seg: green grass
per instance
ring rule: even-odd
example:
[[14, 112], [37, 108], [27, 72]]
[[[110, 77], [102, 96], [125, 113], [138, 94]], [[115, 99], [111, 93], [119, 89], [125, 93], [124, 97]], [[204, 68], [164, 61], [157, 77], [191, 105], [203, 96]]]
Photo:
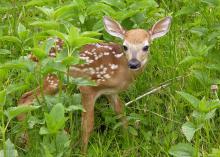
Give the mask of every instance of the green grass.
[[[65, 126], [60, 128], [55, 134], [39, 134], [41, 127], [47, 127], [45, 120], [45, 113], [49, 113], [55, 104], [60, 103], [65, 108], [71, 105], [79, 105], [79, 95], [72, 96], [78, 92], [75, 84], [68, 82], [62, 72], [63, 65], [58, 65], [57, 69], [49, 69], [55, 65], [46, 63], [47, 57], [43, 54], [40, 68], [20, 57], [34, 51], [38, 56], [42, 55], [40, 51], [35, 52], [33, 48], [43, 49], [38, 44], [39, 40], [44, 40], [50, 36], [58, 36], [59, 32], [74, 36], [69, 32], [70, 28], [79, 28], [81, 32], [90, 31], [100, 32], [102, 34], [91, 39], [100, 39], [107, 42], [112, 41], [121, 43], [120, 41], [108, 35], [103, 29], [102, 16], [108, 15], [120, 21], [125, 28], [129, 29], [138, 27], [148, 29], [158, 20], [164, 16], [171, 15], [173, 19], [170, 32], [164, 37], [153, 42], [150, 48], [150, 59], [145, 70], [126, 91], [120, 94], [122, 101], [126, 103], [132, 100], [164, 82], [179, 76], [185, 76], [179, 80], [174, 79], [168, 87], [145, 97], [129, 105], [124, 109], [129, 120], [129, 129], [125, 130], [120, 126], [120, 122], [104, 97], [99, 98], [95, 107], [95, 128], [89, 143], [88, 156], [111, 156], [126, 157], [147, 156], [152, 157], [175, 156], [182, 157], [172, 152], [184, 152], [192, 156], [209, 156], [218, 157], [220, 153], [220, 118], [219, 105], [213, 110], [205, 111], [211, 104], [207, 101], [202, 102], [204, 96], [208, 101], [216, 99], [209, 88], [213, 84], [219, 84], [220, 34], [220, 2], [216, 0], [198, 0], [194, 1], [186, 0], [182, 1], [178, 0], [173, 1], [154, 0], [139, 1], [131, 0], [118, 1], [104, 0], [96, 1], [92, 0], [86, 1], [69, 0], [63, 1], [49, 0], [35, 1], [11, 1], [1, 0], [0, 5], [0, 14], [1, 18], [0, 25], [0, 108], [1, 125], [0, 142], [0, 150], [7, 150], [11, 147], [18, 152], [19, 157], [57, 156], [80, 156], [80, 134], [81, 110], [69, 111], [65, 113], [66, 120]], [[26, 121], [22, 122], [12, 119], [9, 124], [7, 117], [4, 113], [17, 105], [17, 101], [24, 92], [34, 89], [37, 85], [48, 72], [52, 72], [58, 74], [63, 82], [68, 84], [68, 88], [54, 97], [46, 97], [46, 102], [36, 103], [42, 107], [29, 113]], [[64, 46], [63, 54], [69, 57], [71, 53], [76, 54], [79, 47], [67, 42]], [[19, 142], [20, 135], [28, 128], [30, 140], [26, 146]], [[190, 102], [194, 98], [181, 96], [177, 91], [183, 91], [199, 99], [200, 105]], [[192, 123], [196, 127], [183, 133], [183, 127], [186, 122]], [[44, 7], [53, 8], [57, 13], [43, 13]], [[201, 117], [212, 111], [214, 116], [204, 121]], [[27, 31], [18, 30], [19, 23], [23, 25]], [[196, 131], [191, 140], [187, 140], [192, 131]], [[57, 30], [55, 34], [44, 32], [49, 30]], [[200, 119], [192, 116], [196, 113], [200, 114]], [[14, 157], [12, 150], [7, 157]], [[5, 36], [12, 36], [16, 38], [5, 39]], [[8, 124], [5, 134], [3, 128]], [[185, 142], [184, 146], [176, 145]], [[4, 153], [0, 151], [0, 157]], [[35, 6], [42, 7], [41, 10]], [[11, 143], [5, 140], [10, 139]], [[6, 98], [4, 103], [4, 94]]]

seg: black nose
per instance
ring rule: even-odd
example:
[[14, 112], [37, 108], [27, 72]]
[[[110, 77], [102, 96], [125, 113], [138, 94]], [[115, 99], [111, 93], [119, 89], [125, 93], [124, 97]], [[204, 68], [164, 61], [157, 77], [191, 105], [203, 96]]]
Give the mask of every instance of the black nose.
[[132, 69], [137, 69], [141, 66], [141, 62], [136, 59], [131, 59], [128, 63], [129, 68]]

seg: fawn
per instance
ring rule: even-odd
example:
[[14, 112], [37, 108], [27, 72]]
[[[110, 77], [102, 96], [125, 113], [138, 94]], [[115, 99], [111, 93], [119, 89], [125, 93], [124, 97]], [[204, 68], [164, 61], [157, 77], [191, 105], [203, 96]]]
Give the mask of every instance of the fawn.
[[[105, 16], [103, 20], [106, 31], [111, 35], [119, 38], [123, 40], [123, 46], [113, 43], [105, 43], [89, 44], [83, 47], [79, 57], [85, 61], [85, 64], [71, 66], [69, 75], [73, 77], [87, 77], [96, 82], [96, 86], [83, 86], [79, 87], [83, 107], [86, 111], [82, 113], [82, 151], [86, 153], [89, 138], [94, 126], [94, 105], [97, 98], [101, 95], [106, 95], [111, 104], [112, 104], [116, 114], [122, 114], [123, 110], [123, 105], [119, 98], [118, 93], [128, 88], [128, 87], [135, 78], [144, 68], [148, 60], [148, 58], [150, 43], [155, 39], [165, 35], [169, 30], [171, 22], [171, 17], [165, 17], [154, 24], [152, 28], [148, 30], [140, 29], [125, 30], [119, 23], [110, 18]], [[50, 74], [45, 79], [43, 85], [43, 93], [51, 95], [57, 93], [59, 81], [55, 74]], [[36, 96], [41, 94], [40, 93], [39, 88], [34, 97], [33, 92], [28, 92], [20, 99], [19, 104], [24, 105], [31, 104], [35, 97]], [[126, 123], [125, 117], [122, 122]]]

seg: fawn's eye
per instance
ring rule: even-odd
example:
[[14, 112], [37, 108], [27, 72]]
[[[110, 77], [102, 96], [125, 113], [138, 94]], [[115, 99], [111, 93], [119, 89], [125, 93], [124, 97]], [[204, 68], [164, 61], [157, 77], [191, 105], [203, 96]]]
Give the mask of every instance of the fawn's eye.
[[144, 46], [143, 49], [143, 51], [148, 51], [149, 47], [150, 46]]
[[128, 49], [128, 47], [124, 45], [123, 46], [124, 51], [127, 51]]

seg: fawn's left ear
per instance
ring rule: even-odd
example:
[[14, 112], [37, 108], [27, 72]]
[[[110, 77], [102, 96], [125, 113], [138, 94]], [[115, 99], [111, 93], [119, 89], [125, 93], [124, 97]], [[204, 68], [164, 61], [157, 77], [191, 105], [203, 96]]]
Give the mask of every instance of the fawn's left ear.
[[150, 32], [151, 36], [151, 40], [155, 40], [153, 39], [161, 37], [163, 36], [169, 31], [172, 19], [173, 18], [169, 16], [167, 17], [166, 17], [160, 20], [154, 24], [152, 28], [151, 28], [149, 32]]

